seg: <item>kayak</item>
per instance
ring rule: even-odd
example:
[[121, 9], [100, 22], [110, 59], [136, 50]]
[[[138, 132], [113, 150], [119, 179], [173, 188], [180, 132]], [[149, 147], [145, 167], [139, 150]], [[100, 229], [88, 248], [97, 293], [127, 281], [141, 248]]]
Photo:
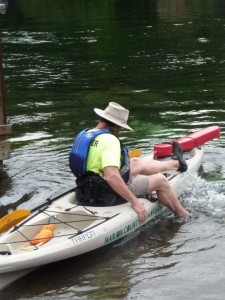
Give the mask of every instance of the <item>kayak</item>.
[[[43, 265], [66, 259], [86, 253], [114, 242], [132, 233], [143, 225], [145, 225], [139, 222], [137, 215], [129, 203], [106, 207], [81, 206], [76, 203], [76, 188], [74, 187], [54, 197], [46, 199], [46, 201], [30, 211], [26, 210], [17, 210], [4, 217], [0, 222], [0, 229], [2, 233], [0, 237], [0, 290], [16, 279], [30, 272]], [[178, 198], [191, 182], [198, 171], [203, 159], [204, 151], [204, 144], [189, 150], [184, 153], [188, 166], [188, 170], [183, 173], [173, 171], [165, 173]], [[139, 198], [147, 210], [147, 219], [145, 224], [166, 210], [157, 200], [157, 196], [153, 193], [151, 199], [143, 198]], [[219, 128], [216, 126], [212, 126], [198, 132], [198, 136], [204, 136], [204, 143], [218, 137], [218, 132]], [[171, 159], [171, 155], [166, 152], [160, 159]]]

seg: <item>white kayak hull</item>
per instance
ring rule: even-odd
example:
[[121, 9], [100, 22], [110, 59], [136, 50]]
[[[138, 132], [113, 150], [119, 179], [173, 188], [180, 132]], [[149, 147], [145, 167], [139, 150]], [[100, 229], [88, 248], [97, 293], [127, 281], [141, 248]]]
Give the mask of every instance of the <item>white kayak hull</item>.
[[[76, 206], [75, 199], [75, 191], [71, 191], [60, 197], [47, 207], [47, 204], [40, 209], [36, 211], [15, 227], [10, 229], [5, 233], [0, 236], [0, 290], [12, 281], [41, 266], [47, 264], [83, 254], [106, 245], [124, 237], [136, 230], [144, 224], [140, 224], [137, 215], [129, 203], [108, 207], [90, 207]], [[188, 171], [184, 173], [180, 173], [174, 172], [168, 175], [169, 182], [178, 196], [186, 189], [197, 172], [202, 162], [204, 151], [204, 146], [200, 149], [194, 148], [194, 154], [188, 162]], [[48, 242], [38, 246], [31, 245], [29, 241], [37, 234], [41, 227], [49, 222], [56, 224], [54, 235]], [[165, 208], [158, 202], [152, 202], [144, 198], [140, 198], [146, 209], [148, 216], [147, 223], [162, 212]], [[2, 255], [7, 253], [9, 255]]]

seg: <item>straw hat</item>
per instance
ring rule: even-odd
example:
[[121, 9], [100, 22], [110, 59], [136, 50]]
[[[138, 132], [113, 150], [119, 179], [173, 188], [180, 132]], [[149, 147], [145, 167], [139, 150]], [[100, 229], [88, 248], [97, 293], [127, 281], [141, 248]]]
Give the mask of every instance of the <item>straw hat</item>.
[[99, 108], [94, 108], [95, 113], [99, 116], [121, 127], [127, 129], [131, 131], [133, 131], [133, 130], [127, 123], [129, 115], [129, 111], [123, 107], [119, 104], [114, 102], [110, 102], [108, 106], [107, 106], [105, 110], [97, 109]]

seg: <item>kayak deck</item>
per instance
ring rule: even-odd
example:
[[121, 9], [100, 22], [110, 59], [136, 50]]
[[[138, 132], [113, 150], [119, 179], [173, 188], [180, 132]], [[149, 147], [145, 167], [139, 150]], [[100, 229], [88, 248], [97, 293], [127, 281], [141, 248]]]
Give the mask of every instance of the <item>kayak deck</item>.
[[[35, 220], [33, 223], [33, 217], [23, 225], [15, 227], [12, 231], [12, 234], [8, 235], [3, 244], [0, 245], [0, 254], [7, 252], [11, 255], [20, 253], [26, 250], [36, 250], [40, 247], [43, 248], [50, 247], [56, 244], [59, 244], [69, 238], [80, 234], [106, 221], [108, 217], [95, 216], [95, 214], [88, 211], [83, 210], [79, 209], [74, 211], [69, 212], [60, 210], [59, 212], [57, 208], [51, 207], [51, 209], [47, 209], [42, 212], [38, 212], [34, 219]], [[34, 240], [34, 236], [38, 233], [43, 226], [48, 224], [55, 224], [56, 226], [53, 237], [47, 242], [40, 245], [34, 245], [29, 241]], [[75, 197], [75, 192], [72, 196]]]

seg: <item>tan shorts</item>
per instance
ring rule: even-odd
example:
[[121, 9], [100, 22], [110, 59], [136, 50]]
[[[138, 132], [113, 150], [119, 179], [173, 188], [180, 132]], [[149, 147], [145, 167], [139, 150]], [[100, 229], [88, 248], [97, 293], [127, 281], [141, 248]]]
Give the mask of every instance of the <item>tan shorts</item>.
[[143, 175], [137, 175], [133, 178], [129, 179], [128, 183], [127, 184], [129, 188], [136, 196], [140, 196], [149, 195], [151, 194], [151, 191], [149, 183], [148, 177]]

